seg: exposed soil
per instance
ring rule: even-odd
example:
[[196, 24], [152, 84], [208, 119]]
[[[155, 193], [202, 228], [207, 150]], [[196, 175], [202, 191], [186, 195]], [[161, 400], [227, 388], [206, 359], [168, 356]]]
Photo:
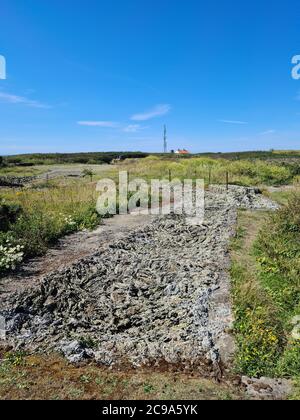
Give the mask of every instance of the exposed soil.
[[0, 364], [0, 399], [18, 400], [22, 399], [31, 400], [126, 400], [240, 400], [246, 398], [242, 388], [225, 382], [219, 383], [203, 378], [191, 373], [184, 373], [166, 369], [162, 370], [149, 368], [118, 370], [112, 370], [92, 363], [76, 365], [68, 363], [64, 358], [54, 354], [45, 356], [35, 355], [11, 359], [0, 351], [0, 360], [2, 355], [9, 360]]

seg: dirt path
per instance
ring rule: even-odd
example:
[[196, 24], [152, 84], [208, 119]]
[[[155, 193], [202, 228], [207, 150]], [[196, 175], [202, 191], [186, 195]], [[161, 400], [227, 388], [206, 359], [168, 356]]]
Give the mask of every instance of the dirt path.
[[69, 165], [54, 166], [48, 171], [43, 173], [36, 178], [42, 180], [48, 180], [57, 178], [62, 177], [81, 177], [84, 169], [89, 168], [94, 172], [98, 174], [99, 173], [107, 171], [112, 166], [107, 164], [100, 165], [79, 165], [67, 166]]
[[294, 185], [284, 185], [280, 186], [271, 186], [265, 187], [266, 189], [269, 193], [284, 192], [289, 192], [297, 190], [297, 187]]

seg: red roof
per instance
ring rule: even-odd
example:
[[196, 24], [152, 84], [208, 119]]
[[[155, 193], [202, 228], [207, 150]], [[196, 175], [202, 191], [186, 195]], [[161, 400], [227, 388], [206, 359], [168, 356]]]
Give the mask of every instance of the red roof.
[[175, 153], [180, 154], [190, 154], [190, 152], [185, 149], [181, 150], [182, 149], [177, 149], [179, 150]]

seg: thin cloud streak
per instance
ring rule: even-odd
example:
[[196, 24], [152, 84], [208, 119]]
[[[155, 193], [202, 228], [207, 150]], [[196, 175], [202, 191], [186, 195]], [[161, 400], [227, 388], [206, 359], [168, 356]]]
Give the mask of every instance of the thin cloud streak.
[[117, 128], [119, 125], [119, 123], [110, 121], [78, 121], [77, 124], [83, 126], [95, 127], [110, 128]]
[[0, 101], [12, 104], [19, 104], [24, 105], [30, 107], [45, 109], [49, 109], [52, 107], [48, 105], [35, 100], [32, 100], [28, 98], [12, 94], [1, 92], [0, 93]]
[[168, 104], [162, 104], [156, 106], [152, 109], [143, 113], [136, 114], [131, 117], [132, 122], [133, 121], [145, 121], [158, 117], [163, 116], [169, 113], [172, 107]]
[[145, 127], [138, 124], [131, 124], [133, 125], [129, 125], [125, 127], [124, 127], [123, 131], [127, 133], [135, 133], [140, 131], [143, 130], [147, 129], [149, 127]]
[[276, 130], [272, 129], [268, 130], [265, 131], [260, 133], [261, 136], [272, 134], [276, 133]]
[[244, 125], [248, 124], [248, 122], [235, 120], [225, 120], [221, 119], [223, 120], [217, 120], [220, 122], [229, 124]]

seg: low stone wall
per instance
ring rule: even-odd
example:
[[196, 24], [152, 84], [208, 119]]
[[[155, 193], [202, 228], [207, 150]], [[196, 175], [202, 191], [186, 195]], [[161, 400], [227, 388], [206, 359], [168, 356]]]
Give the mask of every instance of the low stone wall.
[[0, 176], [0, 187], [22, 187], [27, 184], [31, 182], [37, 178], [34, 176], [21, 177], [11, 176]]

